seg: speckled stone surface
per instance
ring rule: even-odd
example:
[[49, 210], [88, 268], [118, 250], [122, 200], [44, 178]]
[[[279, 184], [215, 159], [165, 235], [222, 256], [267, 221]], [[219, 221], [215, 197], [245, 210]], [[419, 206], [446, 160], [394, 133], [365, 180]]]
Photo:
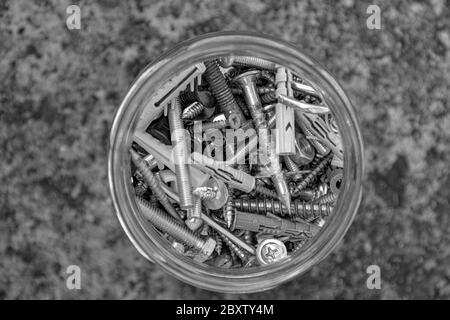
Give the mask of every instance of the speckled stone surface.
[[[66, 298], [81, 299], [116, 298], [171, 299], [188, 298], [241, 299], [266, 298], [307, 299], [450, 298], [450, 179], [449, 174], [450, 152], [450, 9], [447, 1], [372, 1], [218, 1], [120, 1], [116, 0], [78, 1], [82, 13], [81, 30], [68, 30], [65, 24], [67, 1], [28, 1], [0, 1], [0, 144], [0, 298]], [[362, 204], [353, 225], [334, 253], [304, 276], [268, 292], [245, 295], [226, 295], [204, 291], [179, 282], [141, 257], [125, 236], [114, 213], [107, 188], [106, 159], [109, 130], [114, 113], [133, 79], [146, 64], [178, 42], [203, 33], [221, 30], [249, 30], [263, 32], [295, 43], [327, 67], [346, 90], [356, 108], [364, 137], [366, 174]], [[82, 268], [82, 290], [70, 291], [65, 287], [66, 266], [76, 264]], [[381, 266], [382, 290], [366, 289], [366, 267], [373, 264]], [[381, 7], [382, 30], [370, 30], [366, 28], [367, 6], [374, 3]]]

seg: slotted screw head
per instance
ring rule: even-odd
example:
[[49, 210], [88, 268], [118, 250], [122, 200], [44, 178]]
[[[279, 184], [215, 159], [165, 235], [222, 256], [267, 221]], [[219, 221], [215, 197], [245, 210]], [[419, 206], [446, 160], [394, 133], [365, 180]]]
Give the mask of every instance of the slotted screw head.
[[282, 241], [276, 239], [270, 238], [271, 239], [266, 239], [261, 242], [258, 246], [256, 250], [256, 255], [258, 262], [262, 265], [271, 264], [282, 260], [287, 257], [287, 251], [286, 247]]

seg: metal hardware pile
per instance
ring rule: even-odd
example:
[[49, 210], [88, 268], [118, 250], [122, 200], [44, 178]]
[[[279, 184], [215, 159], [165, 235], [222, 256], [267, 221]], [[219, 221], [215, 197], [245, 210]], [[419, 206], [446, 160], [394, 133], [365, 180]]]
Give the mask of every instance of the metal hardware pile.
[[168, 241], [176, 251], [198, 262], [221, 268], [246, 268], [279, 262], [300, 249], [318, 233], [333, 209], [343, 179], [343, 153], [341, 140], [335, 120], [318, 92], [304, 79], [282, 66], [254, 57], [229, 56], [194, 65], [173, 76], [159, 87], [147, 103], [139, 119], [130, 151], [132, 182], [141, 213], [161, 234], [161, 241]]

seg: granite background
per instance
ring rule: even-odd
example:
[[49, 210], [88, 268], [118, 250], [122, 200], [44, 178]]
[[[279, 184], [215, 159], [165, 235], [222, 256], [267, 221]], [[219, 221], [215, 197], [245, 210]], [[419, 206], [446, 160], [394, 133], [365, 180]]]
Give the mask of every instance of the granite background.
[[[450, 79], [450, 9], [447, 1], [259, 1], [122, 1], [114, 0], [90, 1], [2, 1], [0, 7], [0, 299], [61, 299], [132, 299], [224, 298], [345, 299], [450, 299], [450, 204], [450, 118], [449, 107]], [[226, 295], [204, 291], [179, 282], [142, 258], [127, 239], [114, 213], [107, 186], [106, 163], [109, 130], [115, 111], [133, 79], [148, 62], [178, 42], [200, 34], [220, 30], [247, 30], [263, 32], [295, 43], [327, 67], [346, 90], [358, 112], [365, 144], [366, 174], [363, 199], [359, 212], [347, 235], [334, 253], [304, 276], [268, 292], [246, 295]], [[66, 266], [76, 264], [82, 268], [82, 290], [70, 291], [65, 287]], [[372, 264], [380, 265], [383, 289], [371, 291], [366, 288], [366, 267]], [[66, 6], [77, 3], [82, 11], [81, 30], [68, 30], [66, 26]], [[382, 30], [368, 30], [366, 26], [366, 8], [371, 3], [381, 7]]]

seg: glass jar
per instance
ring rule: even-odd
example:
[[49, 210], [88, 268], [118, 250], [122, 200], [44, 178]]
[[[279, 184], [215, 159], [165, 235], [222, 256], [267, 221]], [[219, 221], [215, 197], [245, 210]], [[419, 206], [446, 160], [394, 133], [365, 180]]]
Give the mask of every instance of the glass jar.
[[[160, 266], [170, 274], [187, 283], [208, 290], [231, 293], [247, 293], [268, 290], [304, 273], [325, 258], [336, 246], [348, 229], [357, 211], [361, 199], [363, 168], [363, 150], [362, 139], [352, 104], [340, 86], [330, 74], [314, 60], [292, 44], [265, 35], [240, 32], [221, 32], [208, 34], [183, 42], [161, 56], [144, 69], [131, 86], [115, 116], [111, 131], [108, 167], [108, 173], [111, 194], [117, 215], [122, 226], [132, 243], [144, 257]], [[332, 214], [320, 232], [297, 253], [290, 256], [283, 262], [246, 269], [222, 269], [201, 264], [181, 255], [172, 248], [169, 243], [163, 242], [157, 231], [142, 218], [134, 194], [130, 180], [131, 173], [129, 153], [137, 121], [143, 110], [145, 103], [158, 87], [173, 75], [187, 67], [205, 60], [227, 55], [253, 56], [268, 60], [282, 65], [308, 80], [330, 108], [335, 118], [342, 140], [344, 155], [344, 168], [343, 183]]]

